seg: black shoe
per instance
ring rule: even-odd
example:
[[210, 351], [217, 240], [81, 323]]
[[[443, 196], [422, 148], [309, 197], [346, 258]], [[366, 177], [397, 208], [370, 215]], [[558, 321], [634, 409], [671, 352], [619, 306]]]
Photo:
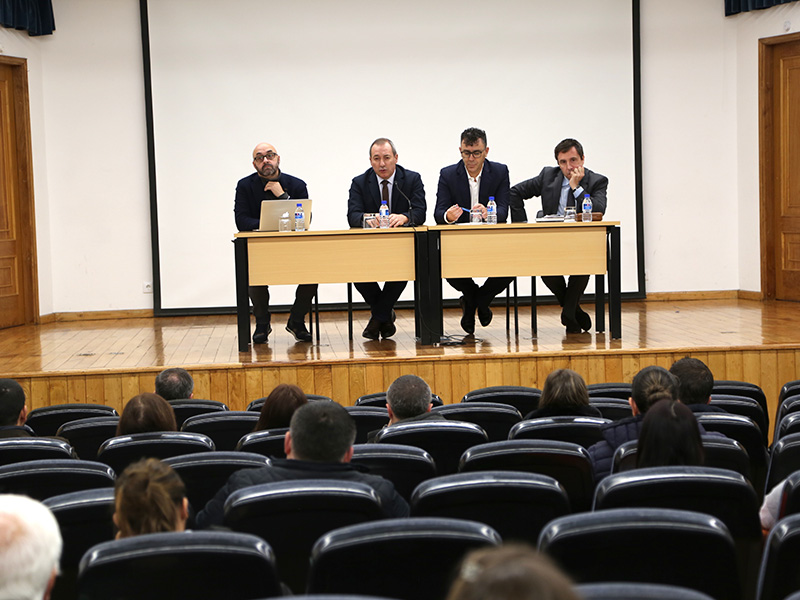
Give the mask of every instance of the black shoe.
[[294, 321], [290, 318], [287, 323], [286, 330], [295, 337], [296, 341], [303, 342], [312, 342], [312, 337], [305, 325], [304, 321]]
[[270, 322], [265, 324], [257, 324], [253, 335], [252, 340], [254, 344], [263, 344], [267, 342], [267, 339], [272, 330]]
[[463, 330], [468, 334], [474, 334], [475, 328], [475, 307], [468, 302], [465, 296], [461, 296], [459, 301], [462, 311], [462, 317], [460, 323]]
[[581, 329], [585, 331], [589, 331], [592, 326], [592, 321], [590, 315], [588, 314], [579, 307], [577, 307], [575, 315], [575, 320]]
[[373, 317], [371, 317], [367, 325], [362, 334], [363, 337], [373, 340], [377, 340], [380, 334], [381, 324], [378, 320]]
[[[380, 324], [380, 334], [382, 338], [389, 338], [396, 333], [396, 327], [392, 321], [386, 322]], [[394, 318], [394, 310], [392, 315]]]
[[484, 307], [478, 306], [477, 311], [480, 324], [484, 327], [488, 326], [491, 323], [493, 315], [491, 310], [489, 306]]

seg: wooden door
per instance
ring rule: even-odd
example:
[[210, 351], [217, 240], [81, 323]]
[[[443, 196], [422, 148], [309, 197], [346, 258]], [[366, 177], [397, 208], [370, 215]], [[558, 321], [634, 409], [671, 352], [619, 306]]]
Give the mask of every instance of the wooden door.
[[800, 39], [794, 34], [761, 41], [760, 105], [761, 133], [762, 283], [766, 298], [800, 301]]
[[27, 65], [24, 59], [1, 58], [0, 63], [0, 328], [32, 323], [38, 319], [38, 304], [36, 296], [35, 257], [32, 180], [27, 84]]

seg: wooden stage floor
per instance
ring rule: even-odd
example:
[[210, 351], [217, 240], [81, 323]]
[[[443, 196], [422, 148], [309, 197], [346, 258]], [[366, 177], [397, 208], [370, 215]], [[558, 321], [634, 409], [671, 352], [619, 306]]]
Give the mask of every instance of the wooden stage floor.
[[[611, 340], [608, 334], [565, 334], [556, 306], [539, 306], [539, 335], [531, 335], [530, 307], [520, 307], [520, 334], [506, 331], [504, 306], [493, 307], [495, 318], [488, 328], [477, 327], [475, 338], [467, 337], [461, 346], [420, 346], [414, 339], [413, 313], [409, 310], [398, 311], [398, 333], [390, 340], [370, 341], [360, 337], [369, 313], [355, 312], [354, 340], [348, 340], [346, 312], [321, 312], [321, 344], [296, 343], [284, 329], [286, 314], [274, 314], [271, 341], [242, 354], [237, 351], [235, 316], [140, 318], [117, 320], [81, 320], [0, 330], [0, 376], [16, 378], [28, 391], [31, 408], [66, 402], [98, 402], [118, 407], [140, 391], [152, 391], [154, 374], [167, 366], [183, 366], [192, 372], [196, 382], [196, 397], [219, 399], [234, 409], [243, 409], [249, 401], [267, 394], [278, 382], [298, 383], [306, 392], [329, 395], [342, 404], [352, 404], [359, 395], [383, 390], [401, 373], [415, 373], [425, 378], [446, 402], [456, 402], [469, 390], [490, 385], [524, 385], [540, 387], [549, 371], [566, 366], [580, 372], [589, 383], [604, 381], [629, 381], [639, 369], [650, 364], [670, 365], [676, 359], [689, 354], [707, 362], [718, 379], [742, 379], [762, 385], [772, 406], [783, 382], [800, 378], [800, 303], [720, 300], [625, 302], [622, 307], [623, 339]], [[445, 310], [445, 332], [462, 339], [459, 309]]]

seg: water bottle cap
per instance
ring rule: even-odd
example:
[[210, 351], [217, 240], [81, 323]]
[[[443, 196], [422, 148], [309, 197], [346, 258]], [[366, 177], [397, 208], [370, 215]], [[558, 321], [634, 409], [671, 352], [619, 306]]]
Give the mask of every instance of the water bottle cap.
[[491, 201], [492, 201], [496, 198], [494, 196], [490, 196], [489, 199]]
[[302, 208], [302, 203], [300, 203], [298, 202], [296, 206]]
[[590, 198], [590, 194], [584, 194], [584, 198]]

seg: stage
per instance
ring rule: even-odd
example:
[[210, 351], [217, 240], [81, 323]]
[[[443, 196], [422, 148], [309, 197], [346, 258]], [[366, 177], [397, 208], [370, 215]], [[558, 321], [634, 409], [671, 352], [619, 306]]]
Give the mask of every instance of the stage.
[[[398, 375], [411, 372], [424, 378], [445, 402], [458, 402], [466, 391], [492, 385], [520, 385], [541, 387], [547, 374], [557, 368], [571, 368], [582, 374], [588, 383], [607, 381], [629, 381], [638, 370], [652, 363], [668, 367], [677, 359], [690, 354], [708, 363], [716, 378], [744, 380], [759, 384], [766, 392], [772, 419], [781, 385], [800, 376], [800, 303], [718, 299], [626, 302], [622, 305], [622, 339], [612, 341], [608, 333], [565, 334], [556, 306], [539, 306], [537, 337], [531, 334], [530, 307], [520, 306], [520, 334], [506, 331], [505, 306], [493, 306], [494, 320], [487, 328], [477, 327], [475, 337], [467, 337], [461, 345], [422, 346], [414, 340], [413, 312], [409, 309], [397, 311], [397, 334], [390, 340], [370, 341], [359, 336], [369, 316], [364, 310], [355, 312], [354, 341], [347, 340], [347, 312], [321, 312], [321, 343], [297, 343], [285, 329], [286, 314], [273, 314], [273, 330], [268, 343], [241, 353], [237, 350], [235, 315], [219, 316], [67, 320], [0, 331], [1, 376], [17, 379], [27, 391], [30, 408], [69, 402], [103, 403], [121, 410], [125, 401], [141, 392], [154, 390], [154, 375], [167, 366], [183, 366], [193, 374], [196, 384], [195, 397], [223, 401], [233, 410], [243, 410], [251, 400], [264, 396], [279, 382], [297, 383], [305, 392], [328, 395], [343, 405], [353, 404], [360, 395], [385, 390]], [[458, 340], [465, 336], [459, 325], [460, 309], [445, 309], [445, 333]]]

